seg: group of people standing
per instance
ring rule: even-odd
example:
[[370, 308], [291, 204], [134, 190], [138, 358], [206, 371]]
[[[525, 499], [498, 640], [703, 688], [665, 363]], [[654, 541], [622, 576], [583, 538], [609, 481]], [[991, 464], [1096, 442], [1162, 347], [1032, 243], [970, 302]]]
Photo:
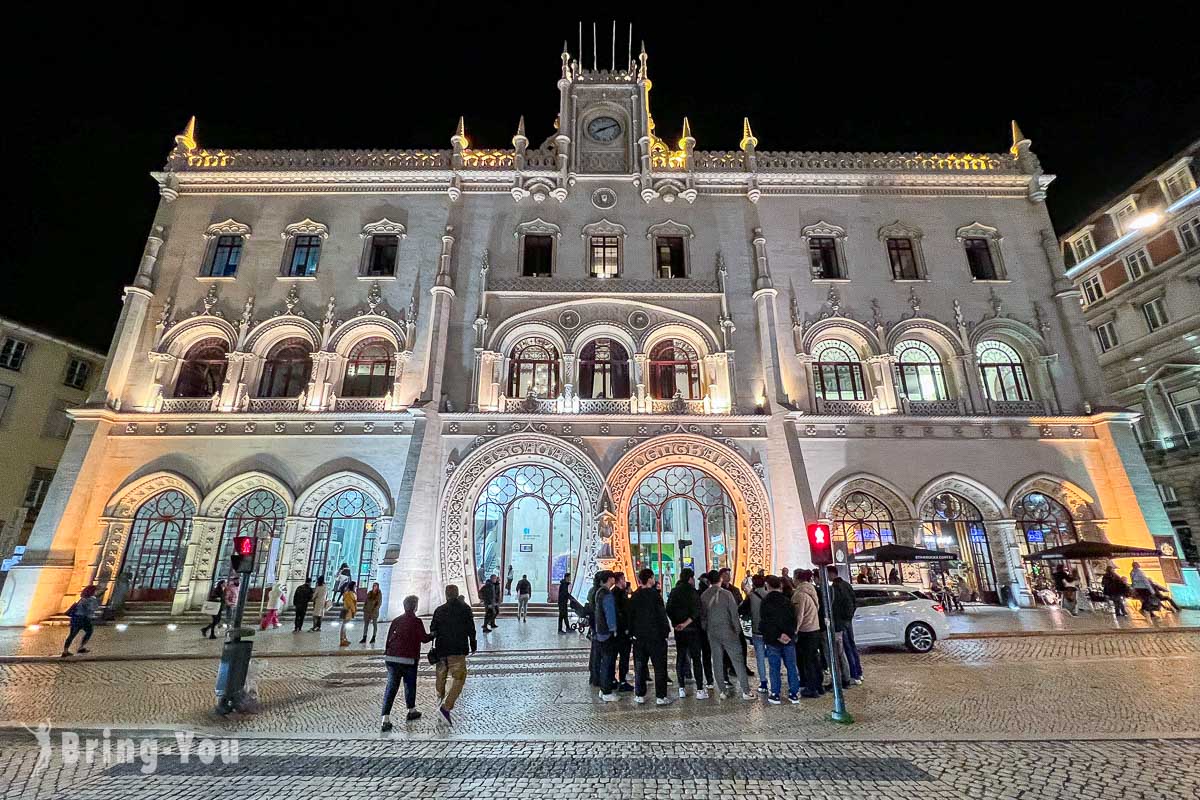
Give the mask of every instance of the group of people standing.
[[[1101, 591], [1112, 605], [1116, 617], [1129, 617], [1126, 601], [1130, 596], [1138, 598], [1141, 613], [1152, 619], [1167, 604], [1177, 613], [1181, 610], [1164, 587], [1152, 580], [1142, 569], [1140, 563], [1134, 561], [1128, 581], [1118, 573], [1116, 567], [1111, 565], [1107, 567], [1101, 581]], [[1061, 595], [1063, 608], [1076, 615], [1078, 579], [1073, 570], [1068, 571], [1061, 563], [1054, 574], [1055, 588]]]

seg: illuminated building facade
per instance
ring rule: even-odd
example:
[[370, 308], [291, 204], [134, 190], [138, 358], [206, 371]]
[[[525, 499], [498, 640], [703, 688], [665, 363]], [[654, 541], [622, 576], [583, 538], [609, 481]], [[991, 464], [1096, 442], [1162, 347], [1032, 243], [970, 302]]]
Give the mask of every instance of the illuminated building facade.
[[1067, 281], [1044, 201], [1050, 180], [1016, 128], [1011, 151], [997, 154], [826, 153], [762, 151], [748, 121], [726, 151], [701, 151], [685, 118], [677, 141], [666, 142], [651, 115], [646, 55], [608, 70], [586, 69], [562, 53], [555, 134], [533, 147], [521, 121], [509, 149], [478, 148], [460, 119], [448, 149], [364, 151], [243, 151], [202, 148], [190, 123], [158, 174], [163, 199], [125, 304], [99, 390], [84, 410], [33, 535], [38, 550], [15, 574], [0, 606], [3, 622], [24, 622], [61, 610], [89, 582], [107, 591], [121, 571], [134, 574], [134, 600], [169, 600], [176, 611], [199, 607], [237, 530], [260, 537], [260, 586], [333, 572], [344, 561], [362, 582], [380, 581], [389, 614], [412, 592], [429, 608], [442, 584], [457, 583], [475, 600], [479, 578], [491, 573], [529, 574], [538, 599], [554, 599], [559, 576], [569, 571], [581, 595], [597, 565], [652, 566], [669, 587], [682, 567], [731, 566], [736, 573], [807, 564], [804, 520], [831, 517], [840, 551], [890, 540], [949, 548], [960, 554], [962, 575], [982, 599], [1033, 603], [1021, 553], [1067, 535], [1143, 544], [1170, 527], [1131, 430], [1132, 413], [1096, 411], [1105, 396], [1074, 287]]
[[1195, 568], [1200, 560], [1200, 291], [1200, 193], [1197, 189], [1200, 143], [1198, 139], [1107, 203], [1060, 239], [1068, 274], [1078, 287], [1107, 390], [1115, 403], [1136, 411], [1141, 416], [1134, 429], [1178, 540], [1163, 535], [1160, 545], [1173, 547], [1184, 565], [1177, 575], [1172, 562], [1165, 562], [1173, 578], [1196, 583]]

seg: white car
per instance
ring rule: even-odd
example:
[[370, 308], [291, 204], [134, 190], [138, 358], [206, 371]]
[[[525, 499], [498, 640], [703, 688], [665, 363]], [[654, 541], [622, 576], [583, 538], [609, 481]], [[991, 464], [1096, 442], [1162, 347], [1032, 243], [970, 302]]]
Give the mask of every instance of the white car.
[[902, 645], [912, 652], [926, 653], [932, 650], [937, 640], [948, 637], [949, 628], [942, 606], [925, 595], [920, 589], [899, 585], [883, 584], [861, 585], [853, 584], [857, 605], [854, 617], [854, 638], [857, 645]]

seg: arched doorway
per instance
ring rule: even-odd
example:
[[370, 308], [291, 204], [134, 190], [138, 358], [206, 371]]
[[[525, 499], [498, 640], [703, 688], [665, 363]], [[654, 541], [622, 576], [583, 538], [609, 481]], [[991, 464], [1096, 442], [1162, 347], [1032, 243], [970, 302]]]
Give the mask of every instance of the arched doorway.
[[863, 550], [879, 547], [886, 544], [895, 544], [894, 524], [891, 512], [885, 504], [867, 492], [853, 491], [846, 494], [833, 505], [830, 515], [833, 524], [831, 534], [833, 548], [841, 551], [842, 557], [835, 556], [835, 563], [845, 565], [843, 577], [853, 581], [855, 569], [850, 566], [850, 556]]
[[[1023, 535], [1017, 542], [1022, 557], [1079, 541], [1078, 531], [1070, 513], [1061, 503], [1041, 492], [1035, 491], [1026, 494], [1016, 503], [1014, 508], [1017, 524]], [[1029, 574], [1030, 589], [1036, 590], [1054, 586], [1048, 562], [1032, 561], [1026, 563]], [[1086, 565], [1081, 564], [1083, 578], [1090, 577], [1086, 570]]]
[[168, 601], [173, 599], [180, 581], [187, 544], [195, 511], [194, 503], [180, 491], [172, 489], [160, 493], [146, 500], [138, 509], [132, 522], [129, 542], [122, 568], [117, 573], [129, 572], [132, 582], [128, 599], [132, 601]]
[[999, 603], [999, 596], [986, 527], [980, 510], [972, 503], [954, 492], [942, 491], [929, 498], [922, 507], [922, 547], [956, 553], [962, 566], [957, 576], [965, 581], [973, 596], [986, 603]]
[[254, 571], [250, 577], [250, 599], [261, 599], [264, 587], [275, 584], [276, 576], [276, 561], [282, 539], [287, 511], [285, 502], [275, 493], [267, 489], [259, 488], [241, 496], [230, 507], [225, 516], [220, 545], [213, 568], [213, 583], [228, 576], [234, 537], [250, 536], [256, 539]]
[[349, 488], [329, 497], [322, 503], [317, 513], [307, 575], [315, 583], [317, 578], [324, 577], [327, 585], [332, 588], [342, 564], [347, 564], [356, 583], [358, 596], [364, 598], [374, 577], [375, 551], [380, 510], [376, 501], [358, 488]]
[[513, 574], [513, 588], [524, 574], [532, 585], [534, 602], [557, 601], [559, 584], [565, 574], [577, 575], [583, 535], [583, 513], [582, 502], [572, 483], [556, 470], [540, 464], [524, 464], [507, 468], [491, 478], [479, 493], [473, 516], [474, 577], [477, 587], [492, 575], [499, 575], [504, 586], [510, 566]]
[[682, 568], [691, 568], [697, 573], [728, 567], [732, 569], [737, 547], [737, 525], [732, 500], [719, 481], [691, 465], [664, 466], [642, 479], [632, 496], [628, 514], [629, 541], [633, 573], [649, 566], [658, 577], [661, 590], [666, 594], [674, 585]]

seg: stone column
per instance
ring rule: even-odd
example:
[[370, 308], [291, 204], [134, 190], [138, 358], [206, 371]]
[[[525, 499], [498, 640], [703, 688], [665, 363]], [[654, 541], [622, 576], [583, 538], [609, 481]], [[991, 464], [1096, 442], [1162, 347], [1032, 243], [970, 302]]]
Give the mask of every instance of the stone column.
[[636, 394], [631, 409], [632, 413], [647, 413], [650, 409], [650, 403], [647, 390], [648, 355], [644, 353], [637, 353], [633, 355], [634, 365], [634, 378], [636, 389]]
[[1035, 603], [1028, 581], [1017, 538], [1022, 536], [1014, 519], [988, 520], [985, 524], [988, 537], [989, 549], [995, 570], [998, 592], [1003, 585], [1008, 587], [1013, 601], [1022, 608], [1033, 607]]
[[178, 359], [169, 353], [151, 351], [148, 356], [153, 368], [152, 381], [147, 391], [140, 408], [145, 411], [158, 411], [161, 407], [161, 402], [164, 395], [164, 385], [174, 377]]
[[893, 368], [895, 357], [890, 354], [869, 357], [867, 362], [871, 371], [873, 396], [876, 414], [893, 414], [899, 412], [899, 402], [895, 385]]
[[802, 387], [802, 397], [806, 403], [804, 410], [808, 413], [816, 413], [817, 405], [812, 366], [815, 360], [809, 353], [798, 353], [797, 358], [800, 364], [799, 374]]
[[336, 353], [324, 351], [317, 351], [312, 354], [313, 366], [312, 375], [307, 388], [305, 406], [299, 410], [314, 411], [324, 411], [328, 406], [336, 373], [335, 367], [341, 359]]
[[1183, 436], [1183, 430], [1166, 390], [1160, 383], [1152, 382], [1145, 385], [1146, 409], [1151, 418], [1151, 423], [1156, 437], [1163, 440], [1175, 441], [1175, 437]]
[[232, 412], [240, 410], [243, 398], [247, 394], [246, 381], [255, 377], [255, 371], [254, 367], [258, 359], [256, 355], [246, 352], [235, 351], [228, 353], [226, 357], [229, 363], [225, 380], [220, 393], [219, 406], [219, 411]]
[[562, 357], [562, 395], [566, 399], [569, 411], [572, 402], [576, 396], [576, 380], [577, 376], [576, 365], [576, 354], [572, 352], [563, 352]]
[[973, 352], [955, 357], [958, 372], [965, 381], [965, 400], [968, 410], [974, 413], [986, 413], [989, 408], [986, 394], [976, 362], [976, 358]]
[[405, 402], [402, 396], [402, 383], [405, 370], [412, 354], [408, 349], [394, 353], [394, 369], [393, 382], [387, 398], [386, 409], [390, 411], [399, 410], [405, 407]]

